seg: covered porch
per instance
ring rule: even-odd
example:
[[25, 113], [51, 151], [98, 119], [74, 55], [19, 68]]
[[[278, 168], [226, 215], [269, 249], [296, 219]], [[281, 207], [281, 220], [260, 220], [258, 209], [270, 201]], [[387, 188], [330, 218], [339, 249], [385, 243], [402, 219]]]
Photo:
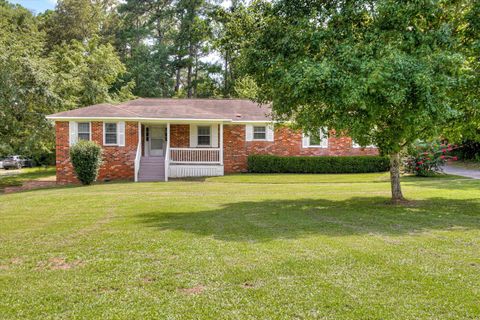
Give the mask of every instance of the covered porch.
[[135, 181], [166, 181], [170, 178], [199, 177], [208, 176], [220, 176], [224, 174], [223, 151], [223, 122], [219, 121], [203, 122], [186, 122], [176, 121], [170, 122], [152, 121], [138, 122], [139, 139], [135, 161]]

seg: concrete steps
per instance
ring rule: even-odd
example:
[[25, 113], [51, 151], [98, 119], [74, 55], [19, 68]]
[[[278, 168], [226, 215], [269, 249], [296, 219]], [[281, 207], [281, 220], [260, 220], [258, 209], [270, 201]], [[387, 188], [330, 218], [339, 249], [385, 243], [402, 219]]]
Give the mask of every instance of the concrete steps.
[[140, 161], [140, 166], [138, 178], [138, 181], [142, 182], [146, 182], [165, 181], [165, 157], [142, 157]]

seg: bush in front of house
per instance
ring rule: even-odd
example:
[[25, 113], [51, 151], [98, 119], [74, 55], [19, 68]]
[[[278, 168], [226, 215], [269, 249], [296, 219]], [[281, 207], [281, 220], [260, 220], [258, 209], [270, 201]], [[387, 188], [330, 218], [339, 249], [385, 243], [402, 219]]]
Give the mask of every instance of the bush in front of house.
[[96, 180], [102, 161], [102, 150], [100, 146], [96, 143], [91, 141], [80, 141], [73, 145], [70, 149], [70, 159], [74, 169], [76, 175], [80, 182], [85, 185], [89, 185]]
[[319, 156], [315, 157], [311, 156], [291, 156], [287, 157], [267, 155], [250, 155], [248, 158], [248, 171], [254, 173], [359, 173], [382, 172], [388, 171], [390, 166], [388, 158], [379, 156]]
[[459, 148], [455, 145], [448, 144], [436, 141], [434, 142], [419, 142], [415, 144], [408, 149], [408, 155], [405, 164], [405, 172], [425, 177], [432, 176], [441, 172], [444, 164], [449, 160], [456, 161], [458, 157], [451, 154]]

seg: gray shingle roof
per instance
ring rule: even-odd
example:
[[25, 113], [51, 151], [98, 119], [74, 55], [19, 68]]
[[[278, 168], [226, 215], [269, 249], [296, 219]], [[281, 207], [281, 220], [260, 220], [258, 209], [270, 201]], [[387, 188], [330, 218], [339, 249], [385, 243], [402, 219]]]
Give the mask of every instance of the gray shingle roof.
[[135, 119], [200, 120], [221, 120], [242, 122], [255, 121], [270, 121], [270, 106], [257, 104], [248, 100], [230, 99], [169, 99], [147, 98], [142, 98], [115, 105], [109, 104], [100, 104], [54, 114], [48, 116], [47, 118], [56, 120], [81, 118], [106, 119], [110, 118]]

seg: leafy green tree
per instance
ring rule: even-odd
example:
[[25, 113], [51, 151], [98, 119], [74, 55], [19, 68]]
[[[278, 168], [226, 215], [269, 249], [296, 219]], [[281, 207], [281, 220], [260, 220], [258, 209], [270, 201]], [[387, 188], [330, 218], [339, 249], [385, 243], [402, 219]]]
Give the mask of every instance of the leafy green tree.
[[191, 98], [196, 95], [196, 87], [198, 82], [199, 58], [209, 53], [209, 49], [207, 43], [211, 35], [211, 30], [208, 17], [211, 10], [213, 10], [208, 1], [204, 0], [179, 0], [176, 6], [176, 16], [179, 22], [179, 28], [175, 38], [175, 47], [177, 50], [176, 90], [178, 90], [179, 84], [179, 75], [183, 67], [187, 69], [186, 80], [186, 85], [187, 97]]
[[48, 48], [53, 49], [54, 45], [59, 45], [64, 42], [68, 43], [72, 40], [82, 41], [88, 39], [100, 33], [101, 26], [104, 19], [101, 3], [100, 1], [84, 0], [59, 0], [54, 11], [50, 11], [44, 14], [42, 18], [43, 22], [43, 27], [47, 34], [47, 42]]
[[122, 26], [118, 35], [117, 49], [129, 72], [124, 79], [133, 80], [137, 83], [134, 93], [141, 96], [152, 97], [164, 96], [191, 97], [210, 95], [217, 95], [220, 84], [216, 79], [221, 72], [216, 66], [212, 67], [215, 63], [206, 62], [203, 58], [211, 52], [213, 44], [212, 32], [213, 24], [213, 14], [218, 7], [216, 0], [127, 0], [118, 6], [119, 15], [122, 21]]
[[42, 57], [44, 42], [44, 34], [39, 31], [38, 24], [34, 16], [26, 9], [17, 5], [11, 5], [5, 1], [0, 0], [0, 150], [4, 153], [18, 153], [35, 157], [40, 154], [51, 153], [53, 148], [53, 129], [50, 123], [44, 117], [58, 110], [60, 102], [52, 87], [52, 80], [55, 76], [51, 71], [49, 60]]
[[479, 106], [480, 98], [480, 1], [475, 1], [470, 5], [458, 5], [455, 9], [454, 15], [458, 21], [459, 27], [457, 31], [462, 40], [459, 44], [459, 50], [467, 57], [468, 63], [463, 70], [466, 76], [466, 80], [462, 83], [463, 87], [456, 93], [459, 99], [463, 100], [463, 103], [459, 105], [459, 115], [455, 120], [444, 132], [444, 136], [453, 141], [470, 144], [474, 141], [480, 142], [480, 110]]
[[426, 139], [436, 136], [458, 116], [462, 102], [456, 94], [465, 80], [464, 68], [470, 68], [470, 63], [461, 49], [458, 31], [465, 22], [455, 18], [456, 5], [472, 5], [467, 1], [425, 0], [396, 1], [392, 0], [362, 0], [354, 1], [300, 0], [296, 1], [280, 0], [273, 3], [257, 2], [251, 8], [256, 28], [251, 30], [251, 40], [245, 45], [246, 67], [259, 86], [259, 102], [272, 102], [275, 115], [279, 120], [290, 120], [310, 133], [324, 127], [332, 128], [341, 133], [347, 133], [361, 145], [376, 144], [383, 154], [389, 155], [391, 160], [391, 185], [393, 202], [403, 200], [400, 182], [400, 152], [418, 139]]
[[64, 108], [71, 109], [76, 107], [128, 99], [133, 97], [131, 90], [134, 83], [119, 84], [122, 75], [126, 72], [126, 68], [120, 60], [112, 45], [108, 44], [98, 44], [98, 39], [94, 38], [84, 43], [74, 40], [69, 44], [55, 47], [51, 54], [55, 74], [54, 89], [63, 100]]
[[236, 97], [246, 99], [255, 100], [258, 96], [258, 86], [253, 78], [247, 75], [247, 76], [241, 78], [236, 81], [234, 89]]
[[240, 50], [245, 39], [249, 37], [251, 30], [254, 30], [252, 15], [246, 6], [245, 1], [239, 0], [234, 0], [228, 8], [220, 7], [214, 12], [213, 42], [213, 46], [219, 53], [223, 61], [223, 95], [226, 97], [232, 96], [237, 97], [246, 97], [244, 96], [238, 96], [238, 93], [236, 81], [240, 79], [243, 83], [245, 79], [241, 68], [242, 62], [242, 56]]
[[174, 69], [171, 57], [174, 53], [173, 46], [173, 31], [175, 26], [174, 17], [174, 5], [172, 0], [128, 0], [118, 6], [118, 10], [122, 23], [119, 33], [118, 50], [129, 71], [125, 78], [136, 82], [135, 94], [144, 97], [167, 97], [173, 95], [173, 79]]

